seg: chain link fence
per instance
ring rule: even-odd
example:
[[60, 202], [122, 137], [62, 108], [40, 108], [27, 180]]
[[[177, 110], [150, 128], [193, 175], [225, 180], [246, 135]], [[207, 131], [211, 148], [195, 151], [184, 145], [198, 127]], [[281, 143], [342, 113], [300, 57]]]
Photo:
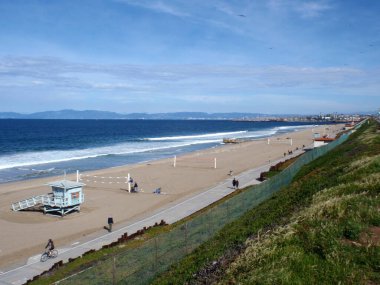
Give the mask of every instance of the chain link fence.
[[293, 164], [277, 175], [258, 185], [249, 188], [190, 220], [178, 226], [169, 232], [161, 234], [147, 241], [141, 246], [137, 248], [129, 249], [110, 258], [104, 261], [99, 262], [90, 268], [57, 283], [60, 284], [147, 284], [153, 279], [155, 275], [166, 270], [171, 265], [177, 262], [204, 242], [213, 236], [227, 224], [235, 220], [246, 212], [267, 199], [273, 194], [289, 184], [300, 169], [306, 164], [325, 154], [343, 142], [348, 138], [349, 134], [343, 134], [340, 138], [324, 146], [317, 148], [305, 153], [296, 160]]

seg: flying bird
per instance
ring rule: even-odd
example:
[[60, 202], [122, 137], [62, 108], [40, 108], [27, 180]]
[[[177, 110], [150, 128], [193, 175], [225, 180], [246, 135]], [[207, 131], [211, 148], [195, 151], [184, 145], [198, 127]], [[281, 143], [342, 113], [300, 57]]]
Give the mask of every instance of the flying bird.
[[247, 17], [243, 14], [240, 14], [237, 16], [241, 17], [245, 17], [243, 18]]

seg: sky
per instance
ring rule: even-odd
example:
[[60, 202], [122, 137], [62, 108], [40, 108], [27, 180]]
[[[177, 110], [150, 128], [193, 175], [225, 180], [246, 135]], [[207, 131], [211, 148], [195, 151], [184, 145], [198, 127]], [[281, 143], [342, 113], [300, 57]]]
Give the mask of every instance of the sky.
[[145, 112], [149, 113], [195, 111], [214, 113], [221, 112], [245, 112], [275, 114], [308, 114], [377, 111], [380, 107], [380, 1], [374, 0], [129, 0], [0, 0], [0, 112], [30, 113], [49, 110], [73, 109], [78, 110], [100, 110], [124, 113]]

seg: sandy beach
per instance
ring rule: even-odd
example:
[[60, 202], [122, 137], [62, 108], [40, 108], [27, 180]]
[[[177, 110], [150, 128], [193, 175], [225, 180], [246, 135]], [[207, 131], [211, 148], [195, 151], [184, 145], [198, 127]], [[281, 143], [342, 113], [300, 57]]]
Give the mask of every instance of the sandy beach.
[[[326, 125], [272, 137], [269, 146], [266, 139], [221, 146], [191, 153], [177, 157], [176, 167], [173, 167], [173, 158], [83, 173], [85, 201], [82, 205], [80, 213], [73, 213], [61, 218], [48, 215], [35, 211], [25, 211], [15, 212], [11, 210], [11, 203], [50, 192], [50, 187], [45, 185], [48, 182], [64, 179], [61, 177], [51, 177], [4, 184], [0, 184], [0, 269], [8, 267], [12, 265], [25, 263], [28, 257], [42, 252], [48, 239], [52, 238], [58, 248], [63, 247], [74, 242], [81, 237], [101, 231], [106, 222], [109, 215], [113, 216], [116, 228], [118, 224], [138, 219], [169, 203], [181, 200], [206, 190], [220, 182], [232, 178], [242, 172], [257, 167], [284, 156], [284, 152], [312, 144], [313, 132], [330, 135], [335, 134], [342, 129], [342, 125]], [[129, 172], [144, 193], [129, 193], [124, 179], [100, 178], [103, 177], [126, 177]], [[159, 186], [164, 194], [159, 195], [151, 194]], [[293, 145], [286, 143], [278, 143], [292, 137]], [[67, 179], [75, 181], [75, 175], [68, 175]], [[216, 170], [213, 166], [216, 157]], [[233, 170], [232, 177], [228, 174]], [[98, 176], [97, 180], [92, 176]]]

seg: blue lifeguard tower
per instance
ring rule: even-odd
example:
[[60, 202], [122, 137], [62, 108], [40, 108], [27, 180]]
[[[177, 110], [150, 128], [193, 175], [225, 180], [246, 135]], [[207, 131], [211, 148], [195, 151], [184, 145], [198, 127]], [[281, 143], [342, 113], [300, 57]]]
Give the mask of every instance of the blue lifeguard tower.
[[52, 187], [52, 192], [45, 195], [41, 195], [37, 196], [24, 200], [12, 204], [12, 209], [15, 211], [23, 210], [28, 208], [32, 208], [38, 206], [42, 206], [44, 213], [57, 213], [63, 216], [73, 211], [80, 211], [80, 206], [84, 201], [83, 186], [86, 186], [83, 183], [66, 180], [61, 180], [48, 183], [46, 184]]
[[52, 187], [52, 193], [48, 193], [49, 201], [43, 202], [44, 208], [44, 213], [53, 212], [59, 212], [62, 216], [72, 211], [80, 211], [80, 206], [84, 201], [83, 187], [85, 184], [79, 182], [75, 182], [67, 180], [57, 181], [46, 184]]

